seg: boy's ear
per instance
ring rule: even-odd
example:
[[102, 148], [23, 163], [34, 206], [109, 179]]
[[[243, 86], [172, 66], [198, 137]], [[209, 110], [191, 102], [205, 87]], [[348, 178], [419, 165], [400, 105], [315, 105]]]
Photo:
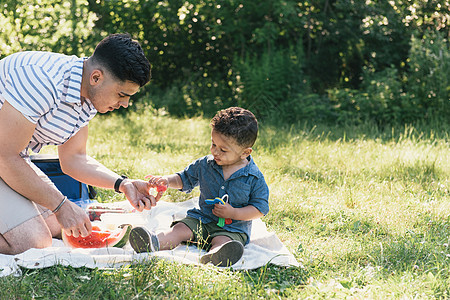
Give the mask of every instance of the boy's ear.
[[252, 148], [249, 147], [249, 148], [244, 149], [241, 156], [242, 159], [247, 158], [252, 152]]

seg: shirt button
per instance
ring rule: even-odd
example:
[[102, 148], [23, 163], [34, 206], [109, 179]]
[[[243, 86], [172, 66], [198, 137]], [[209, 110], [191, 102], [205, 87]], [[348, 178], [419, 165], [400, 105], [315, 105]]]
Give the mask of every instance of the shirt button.
[[222, 190], [226, 188], [224, 187], [223, 185], [221, 188]]

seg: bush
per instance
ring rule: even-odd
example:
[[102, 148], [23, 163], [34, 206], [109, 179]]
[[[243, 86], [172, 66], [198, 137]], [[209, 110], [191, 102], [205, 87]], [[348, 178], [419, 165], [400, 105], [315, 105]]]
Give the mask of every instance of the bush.
[[371, 119], [379, 124], [412, 122], [419, 119], [427, 121], [438, 118], [447, 122], [450, 114], [450, 60], [448, 36], [448, 14], [450, 3], [446, 0], [421, 1], [417, 0], [368, 1], [288, 0], [235, 1], [197, 0], [150, 1], [146, 0], [82, 0], [62, 1], [46, 0], [34, 1], [3, 0], [0, 9], [0, 58], [17, 51], [32, 50], [52, 51], [83, 56], [90, 55], [95, 46], [102, 38], [111, 33], [128, 32], [141, 43], [152, 64], [152, 84], [144, 89], [136, 98], [147, 95], [146, 101], [177, 116], [210, 115], [221, 108], [237, 104], [250, 109], [260, 117], [269, 117], [296, 122], [305, 119], [360, 123]]
[[98, 41], [92, 35], [92, 31], [94, 27], [94, 23], [97, 17], [94, 13], [90, 11], [86, 2], [81, 0], [63, 1], [52, 1], [46, 0], [38, 1], [39, 6], [36, 1], [28, 0], [19, 1], [13, 0], [2, 0], [0, 8], [0, 59], [15, 52], [27, 50], [53, 51], [67, 54], [82, 55], [90, 55]]
[[323, 124], [335, 121], [336, 117], [331, 108], [331, 104], [327, 96], [311, 93], [307, 94], [300, 94], [294, 95], [284, 101], [278, 106], [276, 111], [272, 112], [268, 118], [268, 121], [272, 124], [278, 124], [282, 125], [289, 124], [289, 125], [305, 123], [316, 124], [320, 123]]
[[409, 56], [407, 79], [407, 89], [409, 96], [409, 101], [404, 103], [404, 108], [408, 110], [414, 110], [416, 114], [411, 116], [413, 118], [420, 118], [429, 119], [437, 115], [447, 119], [450, 114], [450, 54], [449, 41], [442, 36], [439, 32], [430, 31], [425, 34], [422, 39], [413, 36], [411, 40], [411, 48]]
[[[379, 124], [411, 123], [420, 120], [444, 119], [448, 120], [450, 113], [450, 54], [448, 41], [443, 38], [439, 33], [429, 32], [420, 40], [413, 36], [411, 40], [411, 49], [404, 70], [392, 66], [381, 71], [376, 71], [368, 69], [364, 73], [364, 80], [360, 92], [354, 91], [351, 96], [354, 99], [349, 102], [355, 103], [354, 108], [360, 112], [362, 117], [374, 120]], [[336, 93], [334, 101], [343, 105], [346, 113], [351, 113], [352, 109], [345, 97], [340, 97], [341, 91]]]
[[[359, 104], [365, 117], [374, 121], [380, 125], [389, 124], [393, 124], [404, 121], [405, 116], [402, 107], [407, 98], [407, 95], [404, 90], [398, 71], [395, 67], [392, 66], [380, 72], [372, 73], [366, 72], [361, 94], [362, 93], [366, 96], [360, 99]], [[409, 116], [416, 113], [413, 111], [409, 111]]]
[[235, 60], [236, 70], [235, 83], [234, 90], [238, 105], [249, 109], [259, 116], [266, 116], [270, 114], [284, 110], [284, 102], [291, 102], [291, 99], [298, 99], [297, 94], [301, 93], [306, 94], [308, 91], [308, 81], [303, 71], [304, 61], [303, 51], [301, 47], [293, 47], [287, 50], [282, 49], [271, 52], [264, 52], [261, 56], [249, 55], [242, 60]]

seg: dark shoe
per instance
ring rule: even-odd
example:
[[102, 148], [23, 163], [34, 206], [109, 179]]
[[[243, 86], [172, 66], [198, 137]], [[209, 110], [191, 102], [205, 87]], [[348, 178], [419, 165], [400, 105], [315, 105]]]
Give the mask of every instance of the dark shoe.
[[160, 246], [159, 241], [157, 236], [146, 229], [142, 227], [135, 227], [130, 231], [129, 241], [132, 247], [137, 253], [148, 252], [152, 252], [159, 251]]
[[234, 240], [223, 244], [223, 245], [209, 252], [200, 258], [200, 262], [203, 264], [206, 264], [210, 262], [214, 265], [220, 267], [226, 267], [234, 265], [243, 255], [244, 247], [239, 241], [234, 241]]

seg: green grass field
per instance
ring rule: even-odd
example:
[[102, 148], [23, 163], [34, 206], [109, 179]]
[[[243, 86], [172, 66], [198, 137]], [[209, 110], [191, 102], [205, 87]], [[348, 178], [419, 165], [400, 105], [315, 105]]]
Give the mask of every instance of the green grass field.
[[[293, 126], [289, 128], [267, 126], [263, 122], [258, 140], [254, 148], [253, 157], [265, 176], [271, 192], [270, 202], [271, 212], [262, 219], [304, 266], [304, 268], [284, 268], [271, 265], [252, 271], [233, 271], [182, 265], [161, 260], [152, 260], [145, 264], [114, 270], [77, 269], [59, 266], [37, 270], [23, 270], [23, 276], [0, 278], [0, 299], [143, 299], [147, 298], [272, 299], [368, 299], [433, 299], [450, 297], [450, 153], [448, 124], [432, 129], [427, 126], [394, 128], [379, 130], [373, 126], [347, 127]], [[163, 175], [179, 171], [196, 158], [209, 153], [210, 136], [209, 119], [175, 119], [156, 113], [150, 109], [144, 112], [98, 116], [90, 124], [89, 154], [120, 174], [142, 179], [147, 174]], [[123, 196], [108, 190], [99, 190], [99, 200], [105, 202], [124, 200]], [[197, 195], [198, 191], [188, 195], [172, 190], [164, 195], [166, 201], [181, 201]]]

